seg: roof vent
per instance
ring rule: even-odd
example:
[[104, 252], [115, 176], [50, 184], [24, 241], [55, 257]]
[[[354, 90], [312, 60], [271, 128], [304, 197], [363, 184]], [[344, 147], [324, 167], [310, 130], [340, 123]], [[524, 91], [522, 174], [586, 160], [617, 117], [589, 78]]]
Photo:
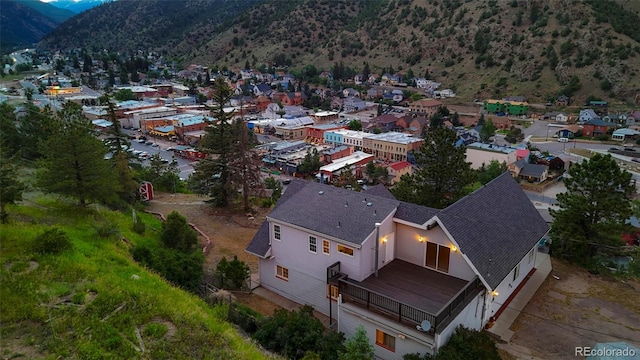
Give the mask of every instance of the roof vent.
[[348, 201], [345, 201], [345, 205], [343, 206], [348, 207]]
[[366, 196], [363, 201], [364, 202], [366, 203], [367, 201]]
[[366, 206], [367, 205], [368, 206], [372, 206], [373, 204], [371, 202], [367, 202]]
[[318, 193], [319, 195], [323, 195], [324, 193], [324, 191], [319, 191]]
[[338, 228], [340, 228], [341, 224], [340, 220], [339, 222], [338, 220]]

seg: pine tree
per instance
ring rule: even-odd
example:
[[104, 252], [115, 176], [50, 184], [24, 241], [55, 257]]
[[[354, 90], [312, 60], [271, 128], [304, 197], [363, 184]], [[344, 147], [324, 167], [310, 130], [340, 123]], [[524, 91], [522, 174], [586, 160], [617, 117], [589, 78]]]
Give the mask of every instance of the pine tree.
[[356, 332], [352, 338], [348, 339], [345, 343], [345, 351], [339, 354], [338, 360], [374, 360], [374, 347], [369, 341], [366, 331], [362, 325], [360, 325], [356, 328]]
[[233, 95], [232, 91], [222, 78], [217, 78], [214, 85], [214, 93], [212, 98], [214, 105], [209, 108], [211, 115], [218, 121], [205, 128], [206, 133], [201, 141], [200, 148], [210, 156], [196, 164], [190, 183], [191, 188], [194, 192], [211, 196], [215, 206], [224, 207], [228, 205], [230, 196], [232, 191], [230, 179], [229, 156], [232, 142], [231, 123], [231, 115], [224, 111], [225, 104], [229, 102]]
[[104, 159], [107, 149], [102, 142], [92, 135], [87, 119], [80, 120], [82, 113], [74, 113], [70, 107], [59, 112], [61, 117], [57, 119], [57, 131], [40, 145], [41, 150], [45, 155], [37, 176], [37, 183], [45, 191], [75, 197], [81, 206], [86, 205], [87, 201], [103, 201], [111, 198], [120, 190], [120, 186], [109, 162]]
[[491, 138], [495, 135], [496, 128], [491, 119], [489, 118], [482, 126], [482, 128], [479, 135], [480, 137], [480, 141], [483, 143], [489, 143]]
[[5, 143], [3, 140], [0, 144], [0, 223], [5, 224], [8, 217], [6, 210], [6, 205], [13, 204], [22, 200], [22, 194], [26, 187], [18, 178], [17, 167], [15, 163], [16, 155], [10, 156], [16, 153], [9, 153], [9, 148], [5, 147]]
[[445, 127], [438, 127], [429, 131], [426, 135], [424, 142], [419, 151], [415, 153], [416, 170], [413, 175], [404, 175], [401, 179], [391, 190], [397, 199], [435, 208], [444, 208], [453, 203], [465, 195], [465, 187], [474, 181], [474, 174], [466, 160], [465, 154], [466, 150], [464, 146], [456, 147], [455, 143], [457, 139], [455, 132]]
[[634, 187], [631, 182], [632, 177], [631, 173], [621, 169], [611, 155], [596, 154], [591, 158], [573, 166], [568, 171], [569, 176], [564, 181], [567, 191], [557, 195], [559, 210], [549, 210], [554, 219], [551, 230], [553, 239], [552, 248], [554, 255], [585, 265], [592, 261], [592, 257], [598, 253], [605, 253], [616, 249], [623, 245], [621, 237], [627, 227], [626, 221], [632, 214], [630, 198], [633, 193]]
[[50, 107], [48, 106], [41, 110], [32, 103], [25, 103], [26, 115], [20, 119], [20, 124], [18, 128], [21, 142], [22, 153], [26, 158], [35, 159], [42, 157], [47, 150], [42, 148], [38, 144], [47, 140], [53, 134], [56, 129], [53, 113]]

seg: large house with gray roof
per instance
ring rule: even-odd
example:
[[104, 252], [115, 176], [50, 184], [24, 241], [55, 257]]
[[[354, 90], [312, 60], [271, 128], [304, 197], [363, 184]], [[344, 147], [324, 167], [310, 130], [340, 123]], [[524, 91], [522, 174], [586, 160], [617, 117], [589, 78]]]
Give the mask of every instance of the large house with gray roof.
[[363, 325], [379, 359], [400, 359], [407, 353], [434, 353], [446, 343], [458, 325], [480, 330], [502, 312], [518, 289], [535, 270], [537, 242], [548, 232], [548, 226], [514, 179], [507, 172], [445, 209], [439, 210], [396, 200], [387, 190], [374, 187], [371, 192], [358, 192], [296, 179], [290, 184], [245, 251], [259, 257], [260, 285], [296, 302], [313, 306], [316, 310], [329, 316], [333, 327], [349, 336], [354, 335], [358, 325]]

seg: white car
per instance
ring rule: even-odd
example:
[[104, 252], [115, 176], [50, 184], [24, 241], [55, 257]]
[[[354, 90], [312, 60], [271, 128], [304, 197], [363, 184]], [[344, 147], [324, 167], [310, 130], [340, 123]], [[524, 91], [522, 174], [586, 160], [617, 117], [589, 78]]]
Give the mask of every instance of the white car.
[[558, 142], [565, 143], [569, 142], [569, 139], [565, 137], [560, 137], [562, 138], [558, 138]]

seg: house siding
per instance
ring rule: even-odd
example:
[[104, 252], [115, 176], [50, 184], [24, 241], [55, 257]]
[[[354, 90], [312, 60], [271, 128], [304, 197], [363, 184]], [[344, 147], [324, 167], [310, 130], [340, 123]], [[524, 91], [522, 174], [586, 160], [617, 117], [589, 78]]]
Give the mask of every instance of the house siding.
[[[410, 327], [373, 313], [368, 312], [354, 305], [346, 303], [342, 303], [338, 305], [338, 331], [344, 332], [346, 338], [350, 338], [355, 335], [357, 327], [361, 325], [366, 330], [369, 343], [373, 345], [376, 359], [391, 360], [402, 360], [402, 356], [409, 353], [418, 353], [423, 354], [428, 351], [431, 355], [433, 352], [434, 338], [426, 333], [417, 331], [414, 327]], [[395, 351], [390, 351], [374, 343], [377, 329], [395, 337]]]
[[[532, 248], [533, 252], [533, 259], [529, 263], [529, 252], [523, 257], [519, 263], [520, 268], [519, 275], [514, 282], [513, 277], [513, 270], [493, 291], [493, 292], [488, 294], [487, 299], [487, 311], [489, 312], [485, 318], [486, 323], [489, 319], [489, 318], [495, 315], [500, 308], [517, 288], [527, 275], [535, 266], [537, 251], [537, 244]], [[499, 294], [496, 296], [492, 296], [495, 291]]]
[[486, 292], [483, 291], [478, 294], [476, 298], [469, 303], [456, 317], [449, 325], [436, 336], [436, 348], [438, 349], [446, 344], [455, 331], [456, 327], [460, 325], [470, 329], [481, 330], [484, 325], [485, 319], [483, 314], [485, 297]]
[[[337, 252], [337, 242], [330, 240], [330, 256], [322, 253], [322, 240], [327, 238], [318, 235], [296, 229], [279, 223], [281, 230], [281, 240], [271, 239], [273, 259], [260, 260], [260, 277], [261, 285], [270, 290], [301, 304], [308, 304], [325, 314], [329, 312], [326, 288], [326, 268], [337, 261], [341, 261], [341, 271], [356, 279], [363, 277], [361, 266], [362, 251], [353, 246], [354, 250], [354, 257]], [[289, 269], [289, 280], [285, 281], [276, 277], [275, 271], [277, 263]], [[315, 254], [309, 251], [309, 235], [315, 236], [317, 240], [317, 250]], [[273, 237], [273, 223], [270, 230]]]
[[[425, 266], [425, 262], [426, 246], [427, 242], [433, 242], [450, 248], [453, 244], [444, 232], [439, 226], [429, 230], [424, 230], [415, 228], [402, 224], [396, 224], [396, 230], [398, 239], [396, 247], [396, 258], [406, 261], [419, 266]], [[476, 275], [461, 254], [461, 251], [451, 252], [450, 255], [449, 271], [448, 275], [469, 281], [473, 279]], [[419, 241], [419, 236], [425, 237], [426, 241], [422, 242]]]

